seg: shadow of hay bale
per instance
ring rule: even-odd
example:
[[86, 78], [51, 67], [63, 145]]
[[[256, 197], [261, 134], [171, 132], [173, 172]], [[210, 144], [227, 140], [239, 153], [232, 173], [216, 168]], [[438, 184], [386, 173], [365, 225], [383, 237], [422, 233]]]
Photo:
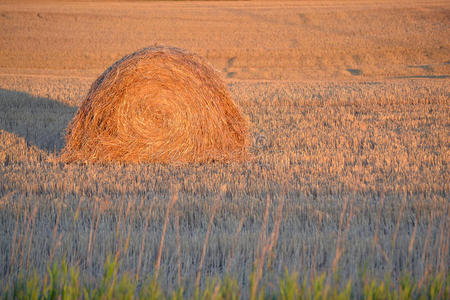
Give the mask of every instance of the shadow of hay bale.
[[248, 122], [232, 99], [226, 86], [218, 73], [201, 57], [181, 49], [165, 47], [152, 47], [140, 50], [125, 57], [113, 64], [93, 83], [76, 116], [67, 129], [67, 143], [60, 158], [64, 161], [105, 162], [109, 161], [179, 163], [242, 160], [248, 158]]
[[58, 152], [64, 147], [64, 131], [67, 125], [74, 115], [77, 108], [48, 98], [36, 97], [26, 93], [9, 90], [0, 89], [0, 129], [24, 138], [27, 143], [34, 145], [47, 152]]

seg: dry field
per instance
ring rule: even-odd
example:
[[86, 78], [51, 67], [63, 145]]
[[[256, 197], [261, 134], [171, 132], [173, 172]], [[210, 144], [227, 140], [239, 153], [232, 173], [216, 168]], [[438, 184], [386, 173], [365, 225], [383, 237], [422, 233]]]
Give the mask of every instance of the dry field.
[[[86, 278], [97, 278], [108, 253], [120, 259], [120, 270], [142, 278], [159, 268], [161, 284], [168, 291], [180, 284], [192, 288], [199, 273], [204, 286], [204, 278], [232, 274], [241, 286], [248, 287], [255, 260], [267, 249], [262, 282], [273, 282], [286, 269], [299, 272], [300, 280], [325, 272], [332, 274], [336, 271], [344, 278], [359, 278], [363, 269], [372, 276], [381, 278], [389, 272], [394, 279], [409, 272], [418, 282], [437, 272], [448, 274], [450, 269], [450, 177], [448, 166], [450, 159], [450, 5], [448, 1], [419, 1], [319, 0], [290, 2], [124, 2], [0, 1], [0, 281], [4, 284], [23, 270], [45, 271], [49, 261], [64, 258], [71, 264], [77, 264]], [[222, 73], [234, 98], [250, 119], [252, 160], [243, 163], [179, 165], [147, 164], [66, 164], [59, 162], [58, 156], [64, 144], [64, 131], [95, 78], [117, 59], [140, 48], [156, 44], [186, 48], [203, 56]], [[163, 231], [165, 244], [160, 252]], [[178, 200], [170, 207], [169, 199]]]

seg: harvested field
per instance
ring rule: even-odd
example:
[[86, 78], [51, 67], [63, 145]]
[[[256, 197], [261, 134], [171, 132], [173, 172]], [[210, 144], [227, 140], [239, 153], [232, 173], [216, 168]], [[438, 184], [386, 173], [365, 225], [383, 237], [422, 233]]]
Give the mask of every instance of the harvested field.
[[[119, 274], [129, 273], [139, 281], [158, 270], [163, 290], [171, 291], [182, 285], [191, 296], [199, 278], [201, 288], [207, 285], [206, 279], [231, 274], [243, 290], [241, 297], [250, 297], [250, 277], [265, 248], [267, 252], [260, 285], [277, 282], [286, 269], [299, 272], [299, 281], [326, 272], [328, 282], [335, 280], [334, 274], [357, 283], [363, 268], [371, 277], [381, 279], [389, 272], [394, 283], [407, 273], [418, 282], [424, 282], [435, 274], [449, 275], [450, 145], [450, 5], [447, 1], [339, 1], [259, 2], [115, 2], [109, 3], [0, 1], [0, 173], [0, 281], [4, 284], [17, 277], [20, 270], [37, 270], [38, 274], [44, 274], [49, 261], [65, 259], [70, 265], [78, 265], [85, 280], [96, 281], [107, 255], [117, 256], [120, 262]], [[180, 47], [199, 54], [224, 74], [231, 97], [249, 119], [249, 150], [253, 159], [243, 162], [221, 162], [180, 165], [140, 163], [68, 164], [60, 162], [59, 156], [64, 146], [65, 129], [75, 115], [94, 80], [110, 65], [125, 55], [142, 48], [156, 45]], [[362, 295], [362, 286], [355, 286], [355, 296]]]

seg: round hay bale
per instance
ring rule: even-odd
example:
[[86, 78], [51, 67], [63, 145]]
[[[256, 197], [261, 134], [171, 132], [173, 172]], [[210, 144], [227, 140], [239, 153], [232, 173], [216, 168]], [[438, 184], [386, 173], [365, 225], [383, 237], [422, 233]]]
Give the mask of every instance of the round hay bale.
[[62, 161], [106, 162], [110, 161], [131, 162], [150, 162], [173, 163], [243, 160], [248, 157], [248, 122], [230, 96], [226, 87], [219, 74], [199, 56], [177, 48], [161, 47], [150, 47], [138, 51], [122, 58], [106, 70], [92, 85], [77, 114], [67, 128], [66, 145], [61, 154]]

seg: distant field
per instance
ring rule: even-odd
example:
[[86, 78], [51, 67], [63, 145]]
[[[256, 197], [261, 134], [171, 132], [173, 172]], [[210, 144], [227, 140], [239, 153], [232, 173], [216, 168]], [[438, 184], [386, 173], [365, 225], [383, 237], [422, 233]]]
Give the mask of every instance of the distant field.
[[[446, 1], [345, 1], [256, 2], [66, 3], [0, 1], [0, 192], [0, 287], [4, 287], [19, 274], [33, 269], [43, 275], [49, 262], [65, 258], [69, 265], [78, 265], [85, 279], [93, 281], [101, 274], [106, 257], [111, 254], [120, 260], [119, 274], [131, 273], [138, 281], [153, 273], [159, 259], [161, 287], [168, 292], [182, 284], [191, 295], [199, 273], [201, 287], [206, 286], [206, 278], [231, 274], [243, 290], [249, 290], [251, 276], [263, 248], [268, 247], [261, 284], [276, 284], [285, 271], [299, 272], [299, 281], [326, 272], [330, 282], [338, 272], [342, 278], [357, 281], [363, 271], [379, 280], [389, 273], [395, 283], [405, 273], [420, 283], [437, 274], [449, 275], [450, 173], [450, 3]], [[234, 98], [250, 120], [252, 160], [244, 163], [189, 165], [112, 164], [102, 165], [61, 164], [57, 157], [64, 144], [64, 131], [96, 76], [117, 59], [140, 48], [155, 44], [177, 46], [199, 53], [222, 72]], [[176, 196], [178, 201], [168, 211], [168, 202]], [[159, 250], [167, 217], [163, 249]], [[361, 287], [355, 286], [355, 295], [361, 295]]]

